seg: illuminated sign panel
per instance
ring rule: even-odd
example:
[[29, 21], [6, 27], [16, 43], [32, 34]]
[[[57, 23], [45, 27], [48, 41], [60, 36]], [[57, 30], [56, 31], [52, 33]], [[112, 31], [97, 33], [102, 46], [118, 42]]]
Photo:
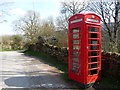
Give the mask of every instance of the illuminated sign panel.
[[98, 22], [100, 21], [96, 19], [93, 19], [87, 18], [87, 21]]
[[69, 23], [76, 23], [82, 21], [84, 19], [76, 19], [78, 20], [74, 20]]

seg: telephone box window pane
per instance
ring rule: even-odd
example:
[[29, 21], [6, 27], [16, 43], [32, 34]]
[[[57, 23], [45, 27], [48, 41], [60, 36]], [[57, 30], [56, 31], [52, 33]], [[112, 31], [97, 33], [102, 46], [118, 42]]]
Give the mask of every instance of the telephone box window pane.
[[96, 51], [92, 52], [89, 52], [90, 56], [98, 56], [98, 52], [94, 52]]
[[91, 68], [97, 68], [98, 66], [97, 62], [96, 64], [91, 64]]
[[73, 44], [80, 44], [80, 40], [73, 40]]
[[79, 35], [80, 34], [73, 34], [73, 38], [80, 38]]
[[96, 63], [94, 64], [89, 64], [89, 69], [96, 68], [98, 67], [98, 64]]
[[98, 32], [98, 28], [94, 27], [89, 27], [90, 32]]
[[89, 44], [99, 44], [98, 40], [93, 40], [91, 39]]
[[91, 33], [89, 36], [89, 38], [98, 38], [98, 34], [95, 33]]
[[71, 53], [75, 56], [79, 56], [79, 51], [74, 51]]
[[73, 67], [79, 68], [77, 67], [79, 67], [79, 63], [73, 63]]
[[75, 29], [73, 29], [72, 32], [74, 33], [79, 32], [79, 29], [77, 28]]
[[89, 75], [93, 75], [98, 73], [98, 70], [96, 68], [95, 70], [91, 70], [89, 71]]
[[98, 58], [96, 57], [92, 58], [91, 57], [91, 62], [97, 62]]
[[74, 68], [72, 68], [72, 72], [74, 73], [78, 73], [78, 69]]
[[79, 62], [79, 57], [72, 57], [72, 61]]
[[81, 47], [77, 45], [73, 45], [73, 50], [79, 50], [80, 48]]
[[90, 50], [98, 50], [98, 46], [93, 46], [95, 45], [91, 46], [90, 45]]

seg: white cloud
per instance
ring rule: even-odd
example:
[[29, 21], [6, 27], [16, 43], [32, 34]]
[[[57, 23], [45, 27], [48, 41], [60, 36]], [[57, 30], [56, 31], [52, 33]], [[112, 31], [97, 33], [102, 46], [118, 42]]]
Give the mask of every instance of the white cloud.
[[60, 15], [59, 12], [51, 12], [51, 15], [56, 17]]
[[26, 11], [25, 11], [20, 8], [16, 8], [11, 10], [10, 11], [10, 12], [16, 15], [25, 15], [26, 13]]

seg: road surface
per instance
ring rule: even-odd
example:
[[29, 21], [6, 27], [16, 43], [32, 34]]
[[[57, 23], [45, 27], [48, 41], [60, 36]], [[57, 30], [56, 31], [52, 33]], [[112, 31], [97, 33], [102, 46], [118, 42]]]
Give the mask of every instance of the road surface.
[[1, 77], [0, 83], [0, 90], [1, 90], [1, 88], [75, 88], [75, 87], [65, 82], [61, 79], [60, 74], [61, 72], [59, 71], [55, 68], [45, 63], [44, 62], [44, 61], [35, 57], [26, 55], [19, 51], [8, 51], [4, 52], [0, 52], [0, 56], [1, 60], [0, 64], [3, 64], [1, 65], [0, 66], [0, 79]]

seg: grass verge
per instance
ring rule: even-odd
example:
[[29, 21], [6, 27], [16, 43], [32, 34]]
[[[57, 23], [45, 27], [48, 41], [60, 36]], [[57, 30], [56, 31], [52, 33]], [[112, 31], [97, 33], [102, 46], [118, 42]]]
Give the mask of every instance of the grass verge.
[[20, 50], [15, 49], [0, 49], [0, 51], [18, 51], [22, 50], [20, 51], [26, 50], [24, 49], [20, 49]]
[[0, 51], [15, 51], [17, 50], [9, 49], [0, 49]]

